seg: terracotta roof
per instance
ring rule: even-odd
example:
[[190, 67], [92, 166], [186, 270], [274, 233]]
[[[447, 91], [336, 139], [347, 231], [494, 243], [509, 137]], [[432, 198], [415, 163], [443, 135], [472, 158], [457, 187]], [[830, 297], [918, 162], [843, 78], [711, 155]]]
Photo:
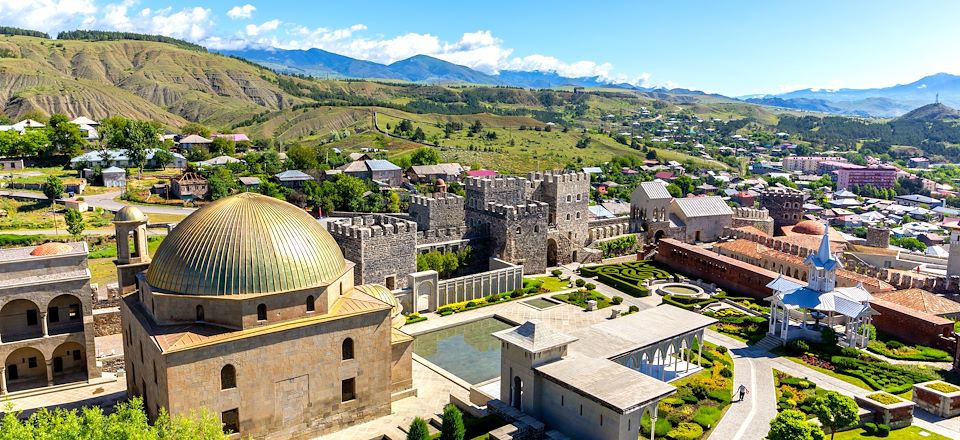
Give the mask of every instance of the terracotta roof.
[[38, 246], [31, 251], [29, 255], [36, 256], [45, 256], [56, 255], [71, 252], [75, 249], [66, 243], [54, 242], [49, 242]]
[[764, 236], [769, 236], [771, 235], [766, 232], [761, 230], [752, 225], [747, 225], [749, 226], [746, 226], [735, 228], [735, 230], [742, 231], [748, 233], [756, 234]]
[[908, 289], [881, 293], [876, 296], [892, 303], [898, 304], [911, 309], [939, 316], [960, 313], [960, 303], [921, 289], [912, 288]]

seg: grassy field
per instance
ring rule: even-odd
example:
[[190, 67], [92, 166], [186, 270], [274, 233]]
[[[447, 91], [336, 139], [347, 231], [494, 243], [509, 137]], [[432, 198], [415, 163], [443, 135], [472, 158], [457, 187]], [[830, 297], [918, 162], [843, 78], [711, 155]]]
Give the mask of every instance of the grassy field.
[[[3, 198], [0, 202], [0, 208], [6, 211], [6, 217], [0, 217], [0, 230], [54, 229], [58, 228], [65, 231], [66, 226], [64, 218], [63, 205], [59, 204], [56, 213], [51, 211], [51, 205], [46, 202], [24, 202]], [[89, 211], [84, 214], [86, 229], [111, 228], [112, 213], [102, 211]]]
[[[618, 142], [603, 134], [589, 133], [590, 143], [584, 148], [578, 148], [577, 143], [586, 135], [581, 130], [571, 129], [564, 133], [560, 127], [545, 131], [546, 125], [531, 118], [517, 117], [506, 117], [488, 114], [461, 116], [445, 116], [426, 114], [413, 114], [391, 109], [385, 109], [378, 113], [377, 121], [380, 129], [389, 132], [405, 118], [424, 131], [428, 142], [438, 144], [444, 161], [456, 162], [476, 168], [491, 168], [507, 173], [521, 173], [538, 170], [561, 168], [569, 164], [580, 166], [590, 166], [607, 161], [617, 156], [633, 156], [640, 157], [642, 153]], [[726, 165], [716, 161], [711, 161], [670, 150], [656, 149], [659, 158], [665, 160], [690, 161], [702, 167], [721, 169], [728, 169]], [[436, 126], [449, 121], [463, 122], [465, 128], [451, 134], [449, 138], [445, 138], [443, 128]], [[470, 136], [467, 127], [476, 120], [480, 120], [484, 128], [478, 135]], [[391, 151], [391, 157], [403, 156], [410, 151]], [[487, 138], [488, 133], [496, 134], [496, 139]], [[538, 132], [534, 127], [541, 128]]]

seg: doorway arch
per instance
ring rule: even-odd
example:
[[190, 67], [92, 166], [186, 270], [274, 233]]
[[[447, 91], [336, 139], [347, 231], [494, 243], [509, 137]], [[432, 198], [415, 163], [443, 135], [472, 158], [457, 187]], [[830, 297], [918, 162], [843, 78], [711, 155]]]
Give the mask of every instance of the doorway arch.
[[550, 237], [547, 244], [547, 267], [553, 267], [557, 266], [558, 262], [558, 245], [556, 240]]
[[515, 376], [513, 380], [511, 398], [511, 406], [519, 410], [523, 410], [522, 406], [523, 382], [519, 376]]

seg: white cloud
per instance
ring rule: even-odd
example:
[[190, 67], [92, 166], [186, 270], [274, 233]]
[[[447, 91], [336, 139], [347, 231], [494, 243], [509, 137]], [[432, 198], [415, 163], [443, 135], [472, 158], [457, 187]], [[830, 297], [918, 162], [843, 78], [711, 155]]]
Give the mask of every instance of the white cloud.
[[245, 30], [247, 36], [255, 37], [263, 33], [272, 31], [277, 29], [282, 21], [274, 19], [263, 23], [260, 25], [250, 24], [246, 25]]
[[108, 4], [104, 6], [104, 13], [100, 19], [89, 20], [88, 26], [104, 29], [152, 34], [156, 34], [198, 42], [202, 42], [208, 35], [208, 31], [212, 28], [213, 22], [212, 14], [210, 9], [199, 7], [189, 7], [176, 11], [171, 7], [156, 10], [145, 8], [134, 12], [130, 10], [138, 3], [134, 0], [125, 0], [120, 3]]
[[58, 31], [66, 29], [73, 29], [79, 23], [84, 22], [92, 17], [98, 10], [93, 0], [36, 0], [32, 1], [18, 0], [0, 0], [0, 22], [13, 26], [43, 31], [54, 34]]
[[232, 19], [248, 19], [252, 17], [252, 13], [256, 10], [256, 7], [250, 4], [245, 4], [241, 6], [234, 6], [227, 12], [227, 16]]

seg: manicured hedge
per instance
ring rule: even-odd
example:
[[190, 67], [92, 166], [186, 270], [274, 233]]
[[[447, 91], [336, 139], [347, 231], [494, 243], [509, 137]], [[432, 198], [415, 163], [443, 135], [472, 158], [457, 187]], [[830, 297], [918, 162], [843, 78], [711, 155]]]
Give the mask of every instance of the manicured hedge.
[[580, 275], [589, 278], [596, 277], [598, 281], [620, 290], [634, 297], [649, 296], [649, 291], [643, 285], [644, 281], [651, 278], [666, 279], [672, 277], [672, 273], [654, 266], [650, 261], [640, 261], [617, 264], [580, 267]]
[[892, 394], [898, 394], [910, 390], [914, 384], [934, 380], [935, 377], [917, 372], [904, 369], [891, 364], [880, 362], [870, 362], [843, 356], [833, 356], [830, 361], [836, 368], [835, 372], [859, 378], [876, 390], [882, 390]]

